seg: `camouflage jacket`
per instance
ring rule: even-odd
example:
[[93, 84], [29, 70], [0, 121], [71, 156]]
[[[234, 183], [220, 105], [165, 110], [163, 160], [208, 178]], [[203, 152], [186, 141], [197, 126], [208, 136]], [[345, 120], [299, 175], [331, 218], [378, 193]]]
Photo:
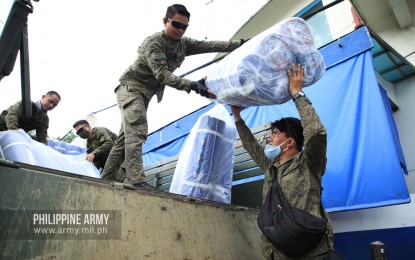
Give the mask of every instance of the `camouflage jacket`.
[[2, 112], [0, 116], [0, 131], [3, 131], [13, 129], [23, 129], [26, 133], [32, 130], [36, 130], [36, 140], [47, 145], [47, 130], [49, 126], [49, 119], [47, 113], [43, 112], [41, 108], [40, 101], [35, 102], [31, 102], [32, 106], [32, 118], [30, 119], [24, 120], [22, 105], [23, 102], [19, 101]]
[[[257, 142], [243, 120], [236, 121], [236, 126], [244, 147], [249, 153], [253, 159], [265, 173], [265, 177], [263, 191], [263, 201], [265, 198], [275, 177], [280, 184], [282, 190], [290, 204], [295, 207], [302, 209], [316, 216], [321, 217], [320, 205], [321, 201], [321, 186], [320, 182], [325, 171], [326, 163], [327, 137], [326, 130], [307, 97], [296, 98], [295, 104], [299, 112], [303, 128], [304, 140], [304, 149], [282, 164], [278, 163], [278, 158], [274, 160], [269, 160], [264, 153], [264, 147]], [[330, 220], [329, 220], [327, 233], [329, 242], [325, 236], [317, 247], [304, 256], [304, 259], [321, 254], [328, 252], [328, 242], [332, 248], [333, 240], [333, 233]], [[290, 259], [274, 248], [263, 236], [264, 241], [263, 246], [263, 252], [265, 256], [269, 256], [273, 251], [275, 259]], [[326, 217], [329, 219], [329, 215], [325, 212]]]
[[159, 103], [162, 99], [165, 85], [170, 86], [179, 90], [183, 90], [189, 93], [191, 80], [179, 77], [173, 74], [176, 68], [180, 67], [186, 56], [211, 52], [228, 52], [232, 51], [240, 46], [240, 41], [200, 41], [185, 37], [177, 41], [170, 40], [163, 31], [154, 34], [146, 38], [138, 49], [138, 56], [134, 62], [122, 75], [119, 79], [121, 83], [129, 86], [145, 95], [150, 100], [155, 93]]
[[92, 129], [92, 134], [87, 140], [87, 153], [95, 153], [94, 164], [98, 169], [104, 167], [106, 161], [111, 149], [112, 149], [114, 143], [118, 136], [108, 129], [103, 127], [96, 127]]

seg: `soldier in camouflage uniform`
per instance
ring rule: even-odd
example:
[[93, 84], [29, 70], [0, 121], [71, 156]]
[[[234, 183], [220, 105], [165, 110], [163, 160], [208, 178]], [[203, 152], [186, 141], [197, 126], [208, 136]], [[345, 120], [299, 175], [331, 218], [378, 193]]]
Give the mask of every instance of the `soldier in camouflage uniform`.
[[[104, 127], [96, 127], [92, 128], [89, 123], [85, 120], [79, 120], [72, 125], [75, 130], [77, 135], [83, 139], [87, 139], [87, 143], [86, 145], [87, 149], [87, 153], [86, 158], [89, 162], [93, 163], [98, 169], [103, 169], [105, 165], [108, 156], [118, 136], [108, 129]], [[113, 176], [115, 180], [122, 181], [124, 177], [120, 176]]]
[[229, 52], [239, 47], [245, 41], [200, 41], [189, 38], [183, 36], [188, 26], [190, 14], [183, 5], [176, 4], [169, 7], [163, 20], [165, 29], [146, 38], [138, 49], [138, 56], [135, 61], [122, 75], [120, 79], [120, 84], [115, 90], [118, 106], [121, 112], [122, 120], [122, 126], [117, 141], [112, 149], [101, 177], [106, 179], [115, 172], [125, 158], [126, 177], [123, 187], [132, 189], [139, 188], [153, 188], [145, 182], [145, 177], [142, 158], [142, 144], [146, 140], [148, 131], [147, 118], [147, 109], [151, 99], [155, 94], [159, 103], [162, 99], [164, 89], [166, 85], [188, 93], [192, 90], [204, 97], [216, 98], [204, 84], [204, 80], [194, 81], [173, 75], [174, 70], [182, 64], [186, 56], [203, 53], [214, 52]]
[[35, 140], [44, 144], [48, 146], [47, 137], [47, 132], [49, 125], [49, 118], [47, 112], [54, 109], [59, 103], [61, 99], [60, 95], [55, 91], [49, 91], [39, 100], [35, 102], [31, 102], [32, 108], [32, 117], [25, 120], [23, 113], [22, 105], [22, 101], [17, 102], [6, 110], [3, 111], [0, 116], [0, 131], [23, 129], [26, 133], [32, 130], [36, 130], [36, 136]]
[[[258, 165], [265, 173], [263, 192], [263, 199], [265, 199], [274, 178], [279, 182], [282, 190], [291, 205], [304, 210], [316, 216], [321, 217], [320, 207], [321, 203], [321, 180], [325, 171], [326, 163], [327, 136], [325, 127], [323, 126], [310, 101], [302, 92], [304, 67], [299, 64], [297, 69], [293, 63], [292, 70], [287, 71], [290, 82], [289, 89], [299, 113], [301, 121], [295, 118], [283, 118], [272, 123], [272, 134], [265, 148], [258, 143], [241, 117], [240, 112], [243, 108], [231, 106], [238, 132], [244, 147]], [[332, 227], [328, 214], [324, 211], [328, 221], [326, 234], [318, 246], [305, 255], [296, 259], [326, 259], [330, 248], [332, 248], [334, 239]], [[268, 259], [291, 259], [277, 250], [263, 235], [263, 244], [262, 249], [264, 256]]]

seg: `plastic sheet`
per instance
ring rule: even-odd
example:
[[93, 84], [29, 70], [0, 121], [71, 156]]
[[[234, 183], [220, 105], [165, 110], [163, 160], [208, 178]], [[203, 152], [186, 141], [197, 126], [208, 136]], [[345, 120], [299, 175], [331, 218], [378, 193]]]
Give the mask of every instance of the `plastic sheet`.
[[170, 189], [170, 192], [178, 194], [226, 203], [231, 203], [231, 196], [232, 178], [234, 163], [234, 148], [236, 137], [236, 128], [229, 113], [223, 105], [217, 105], [199, 118], [191, 131], [178, 160]]
[[86, 154], [87, 149], [85, 147], [81, 147], [76, 145], [69, 144], [65, 142], [57, 140], [52, 139], [48, 139], [48, 146], [59, 152], [63, 154], [73, 155]]
[[16, 130], [0, 131], [0, 157], [4, 159], [43, 167], [87, 176], [96, 178], [100, 178], [100, 173], [96, 167], [85, 159], [85, 154], [75, 155], [71, 155], [63, 154], [50, 147], [36, 141], [31, 138], [27, 133], [20, 129], [21, 130]]
[[305, 67], [304, 78], [304, 87], [308, 87], [317, 81], [323, 76], [325, 69], [325, 65], [323, 57], [318, 50], [313, 47], [314, 41], [310, 30], [305, 21], [300, 18], [290, 18], [268, 29], [250, 40], [241, 47], [234, 51], [226, 57], [215, 67], [208, 74], [206, 84], [209, 89], [217, 96], [216, 102], [224, 104], [230, 104], [244, 107], [255, 106], [281, 104], [290, 100], [289, 89], [289, 81], [287, 75], [287, 71], [291, 66], [292, 63], [296, 64], [300, 63]]

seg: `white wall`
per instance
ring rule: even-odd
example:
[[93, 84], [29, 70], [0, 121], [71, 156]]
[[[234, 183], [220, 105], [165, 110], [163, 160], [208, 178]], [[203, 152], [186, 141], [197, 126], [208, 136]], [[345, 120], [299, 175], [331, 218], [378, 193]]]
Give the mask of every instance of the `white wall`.
[[[381, 28], [377, 29], [377, 33], [401, 55], [407, 59], [415, 67], [415, 23], [412, 23], [412, 25], [406, 28], [401, 29], [398, 24], [394, 15], [390, 15], [390, 16], [383, 20], [385, 24], [381, 24], [383, 25]], [[406, 1], [408, 7], [413, 20], [415, 16], [415, 1]]]
[[[394, 205], [374, 208], [328, 213], [333, 224], [334, 232], [337, 233], [358, 231], [371, 230], [375, 230], [391, 228], [402, 228], [415, 226], [415, 219], [413, 216], [413, 212], [415, 212], [415, 203], [406, 203], [404, 204]], [[411, 201], [415, 200], [415, 195], [411, 194]]]
[[415, 137], [415, 122], [414, 118], [415, 104], [414, 100], [415, 96], [415, 77], [413, 77], [400, 83], [396, 84], [396, 94], [398, 102], [399, 109], [394, 115], [395, 120], [398, 130], [400, 139], [406, 162], [409, 174], [408, 176], [405, 176], [409, 188], [411, 193], [415, 193]]
[[[325, 11], [327, 19], [333, 39], [337, 39], [353, 31], [355, 25], [353, 21], [353, 18], [351, 10], [351, 5], [349, 1], [344, 1], [330, 8]], [[334, 1], [330, 0], [323, 0], [324, 5], [328, 5], [330, 3]]]
[[[363, 12], [362, 16], [366, 21], [371, 29], [393, 48], [403, 57], [407, 59], [411, 64], [415, 66], [415, 23], [405, 28], [400, 28], [397, 19], [401, 14], [400, 12], [394, 13], [393, 9], [390, 4], [391, 1], [385, 0], [353, 0], [357, 5], [358, 9]], [[413, 20], [415, 16], [415, 1], [411, 0], [407, 0], [404, 9], [407, 5]]]

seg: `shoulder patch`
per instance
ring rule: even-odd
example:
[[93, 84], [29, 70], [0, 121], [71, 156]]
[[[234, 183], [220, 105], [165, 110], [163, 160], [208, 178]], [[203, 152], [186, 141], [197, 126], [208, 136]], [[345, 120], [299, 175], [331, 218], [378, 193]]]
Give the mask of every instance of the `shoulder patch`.
[[165, 65], [167, 61], [165, 60], [167, 59], [161, 59], [159, 60], [161, 65]]

